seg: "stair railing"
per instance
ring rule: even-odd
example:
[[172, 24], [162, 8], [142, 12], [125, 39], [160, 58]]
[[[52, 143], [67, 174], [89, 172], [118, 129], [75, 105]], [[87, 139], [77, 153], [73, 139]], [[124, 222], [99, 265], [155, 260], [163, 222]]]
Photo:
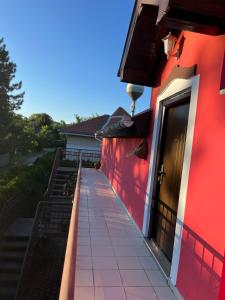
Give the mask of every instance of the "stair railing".
[[47, 189], [44, 194], [44, 198], [46, 199], [52, 187], [52, 180], [55, 172], [58, 166], [62, 156], [62, 148], [57, 148], [56, 152], [55, 157], [52, 168], [51, 173], [50, 175], [48, 184]]
[[34, 218], [34, 222], [32, 226], [31, 234], [29, 239], [24, 257], [22, 267], [20, 273], [18, 282], [16, 292], [15, 300], [17, 300], [21, 299], [20, 295], [21, 295], [23, 277], [25, 273], [25, 268], [29, 268], [29, 265], [31, 257], [30, 252], [32, 245], [33, 240], [36, 238], [36, 230], [38, 222], [38, 217], [39, 211], [41, 204], [41, 202], [39, 202], [37, 206]]
[[59, 300], [69, 300], [74, 299], [75, 283], [76, 262], [77, 242], [78, 217], [79, 204], [80, 198], [81, 171], [82, 165], [82, 151], [80, 157], [78, 173], [74, 197], [70, 222], [68, 238], [64, 263], [62, 278], [61, 283]]

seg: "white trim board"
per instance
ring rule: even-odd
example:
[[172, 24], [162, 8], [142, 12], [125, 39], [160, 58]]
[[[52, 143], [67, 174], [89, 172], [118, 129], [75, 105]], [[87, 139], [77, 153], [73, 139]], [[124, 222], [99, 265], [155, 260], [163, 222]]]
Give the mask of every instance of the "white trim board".
[[182, 175], [181, 179], [180, 192], [177, 215], [177, 220], [175, 234], [173, 253], [171, 266], [170, 279], [171, 284], [175, 286], [176, 284], [180, 254], [182, 234], [187, 192], [192, 149], [194, 130], [197, 106], [199, 84], [200, 74], [189, 79], [176, 79], [172, 81], [162, 93], [158, 96], [156, 110], [151, 151], [148, 180], [146, 194], [144, 213], [143, 226], [142, 231], [144, 236], [148, 236], [148, 233], [150, 221], [150, 215], [151, 203], [153, 195], [154, 182], [155, 178], [155, 172], [157, 155], [158, 143], [160, 136], [160, 128], [162, 116], [161, 105], [162, 101], [178, 93], [190, 89], [190, 103], [188, 123], [184, 156]]

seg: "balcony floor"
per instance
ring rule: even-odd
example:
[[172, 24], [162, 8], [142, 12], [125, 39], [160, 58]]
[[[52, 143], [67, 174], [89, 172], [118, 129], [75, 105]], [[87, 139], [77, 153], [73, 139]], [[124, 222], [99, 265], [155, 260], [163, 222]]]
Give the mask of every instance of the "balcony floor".
[[176, 299], [158, 268], [151, 254], [145, 244], [141, 233], [134, 224], [121, 203], [112, 190], [106, 178], [102, 172], [91, 169], [82, 169], [81, 196], [79, 211], [78, 228], [78, 239], [75, 300], [153, 300], [157, 299], [172, 300]]

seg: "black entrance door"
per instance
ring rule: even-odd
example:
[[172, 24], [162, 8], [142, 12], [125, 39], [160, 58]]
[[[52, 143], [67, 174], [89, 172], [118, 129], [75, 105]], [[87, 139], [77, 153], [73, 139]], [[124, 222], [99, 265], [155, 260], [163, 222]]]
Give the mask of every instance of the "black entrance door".
[[159, 249], [165, 254], [170, 262], [172, 258], [174, 239], [179, 195], [184, 154], [189, 108], [189, 98], [184, 100], [181, 104], [167, 107], [166, 106], [165, 110], [159, 158], [156, 192], [153, 201], [153, 219], [151, 237], [156, 243]]

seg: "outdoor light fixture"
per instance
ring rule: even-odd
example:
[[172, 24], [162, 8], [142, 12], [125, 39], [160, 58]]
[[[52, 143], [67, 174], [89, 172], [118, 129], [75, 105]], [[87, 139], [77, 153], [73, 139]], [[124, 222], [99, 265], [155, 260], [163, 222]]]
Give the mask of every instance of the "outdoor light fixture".
[[135, 103], [138, 98], [143, 94], [144, 90], [144, 86], [128, 83], [127, 86], [126, 91], [131, 98], [132, 101], [131, 106], [131, 115], [134, 116], [135, 108]]
[[[173, 50], [175, 45], [177, 41], [177, 38], [171, 34], [171, 32], [169, 32], [169, 34], [164, 38], [162, 40], [164, 44], [164, 52], [167, 56], [167, 59], [169, 59], [169, 57], [173, 55]], [[177, 56], [176, 53], [175, 56]]]

